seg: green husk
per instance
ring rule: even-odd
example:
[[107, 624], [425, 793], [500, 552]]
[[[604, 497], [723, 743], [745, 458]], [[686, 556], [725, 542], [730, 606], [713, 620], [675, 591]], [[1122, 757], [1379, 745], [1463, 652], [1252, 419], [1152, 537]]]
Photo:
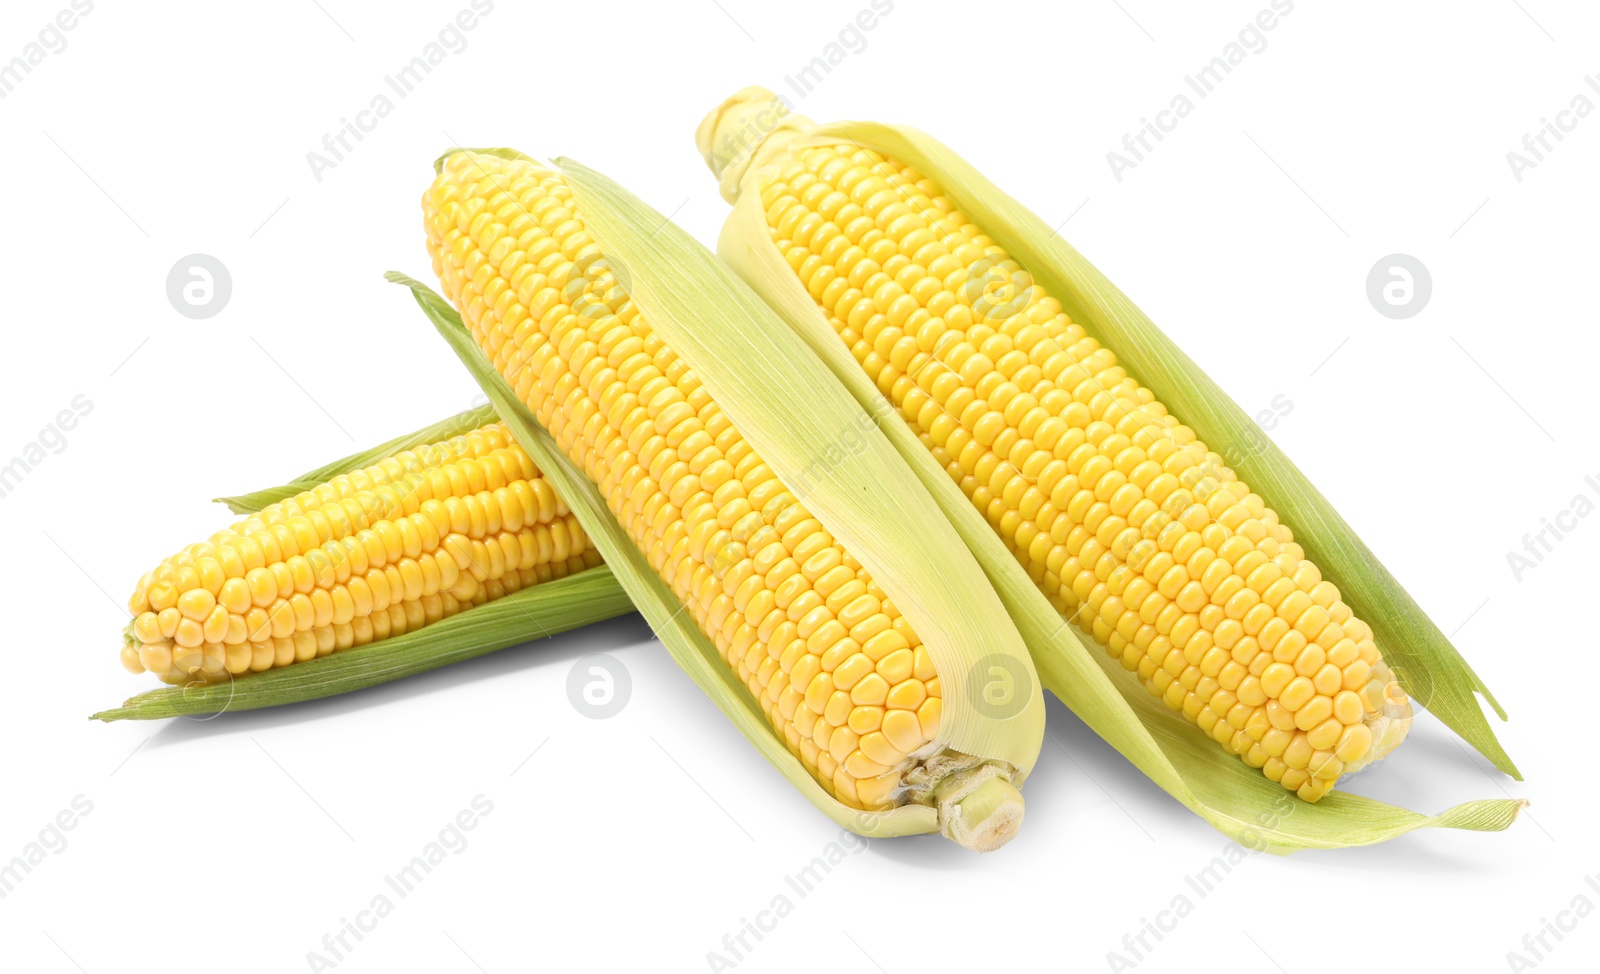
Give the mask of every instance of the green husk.
[[[1508, 827], [1525, 801], [1475, 800], [1430, 817], [1340, 790], [1313, 804], [1300, 801], [1223, 749], [1144, 690], [1102, 649], [1058, 615], [988, 524], [921, 443], [915, 433], [866, 376], [772, 242], [760, 201], [760, 170], [749, 175], [719, 242], [719, 253], [796, 330], [874, 417], [975, 553], [1023, 634], [1046, 686], [1093, 729], [1166, 791], [1236, 842], [1277, 853], [1374, 844], [1425, 826], [1497, 832]], [[852, 122], [820, 127], [798, 145], [853, 141], [905, 162], [942, 184], [946, 192], [990, 237], [1010, 251], [1090, 331], [1115, 348], [1127, 367], [1205, 439], [1250, 420], [1121, 295], [1047, 227], [946, 148], [919, 132], [890, 126]], [[1408, 598], [1382, 597], [1383, 584], [1395, 585], [1357, 541], [1328, 542], [1355, 536], [1280, 452], [1272, 448], [1239, 470], [1295, 525], [1328, 536], [1310, 552], [1370, 622], [1374, 609], [1412, 612], [1419, 619], [1403, 629], [1386, 626], [1389, 640], [1399, 632], [1437, 632]], [[1483, 688], [1441, 636], [1400, 658], [1401, 665], [1431, 664], [1436, 686]], [[1480, 715], [1477, 731], [1449, 690], [1440, 699], [1457, 730], [1489, 756], [1503, 755]], [[1348, 588], [1346, 576], [1362, 576]]]

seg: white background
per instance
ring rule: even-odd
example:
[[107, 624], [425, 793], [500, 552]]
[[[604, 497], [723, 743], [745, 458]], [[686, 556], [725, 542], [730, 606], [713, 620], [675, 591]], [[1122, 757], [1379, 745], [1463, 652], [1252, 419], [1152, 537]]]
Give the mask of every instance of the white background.
[[[1598, 117], [1586, 118], [1518, 182], [1505, 156], [1599, 75], [1600, 12], [1555, 0], [1412, 4], [1297, 1], [1259, 48], [1119, 182], [1105, 157], [1253, 19], [1266, 2], [899, 3], [798, 107], [818, 120], [855, 117], [911, 123], [939, 135], [1087, 252], [1252, 413], [1283, 394], [1294, 408], [1273, 432], [1470, 659], [1514, 717], [1497, 728], [1528, 781], [1500, 777], [1426, 717], [1397, 756], [1349, 787], [1430, 813], [1475, 797], [1527, 796], [1534, 806], [1505, 834], [1422, 832], [1370, 849], [1249, 857], [1204, 899], [1184, 883], [1224, 850], [1225, 839], [1155, 788], [1055, 702], [1021, 837], [985, 858], [934, 837], [873, 842], [800, 899], [783, 883], [838, 838], [836, 829], [784, 784], [674, 666], [635, 616], [347, 698], [202, 722], [97, 724], [83, 718], [153, 684], [117, 665], [121, 604], [140, 572], [229, 521], [207, 498], [269, 484], [468, 406], [476, 389], [385, 269], [430, 279], [417, 200], [447, 145], [506, 145], [598, 166], [710, 244], [727, 211], [691, 143], [700, 115], [746, 83], [777, 88], [834, 40], [866, 2], [497, 3], [455, 52], [320, 181], [306, 160], [467, 2], [100, 3], [0, 103], [5, 193], [0, 265], [7, 269], [0, 462], [20, 453], [80, 393], [94, 409], [0, 504], [7, 688], [0, 714], [0, 862], [17, 854], [81, 794], [94, 808], [0, 904], [0, 968], [18, 971], [295, 971], [478, 794], [494, 803], [469, 840], [338, 963], [338, 971], [705, 971], [723, 939], [785, 892], [795, 907], [736, 967], [737, 971], [1105, 970], [1122, 937], [1187, 893], [1195, 908], [1136, 968], [1141, 971], [1511, 970], [1506, 954], [1572, 902], [1596, 871], [1593, 692], [1600, 517], [1588, 518], [1519, 582], [1506, 557], [1600, 478], [1593, 415]], [[568, 704], [565, 679], [578, 657], [603, 650], [626, 663], [634, 695], [620, 716], [595, 722]], [[213, 254], [232, 271], [232, 301], [209, 321], [180, 317], [164, 293], [169, 268], [190, 253]], [[1380, 317], [1364, 292], [1374, 262], [1399, 251], [1432, 270], [1432, 302], [1408, 321]], [[12, 0], [0, 13], [0, 63], [18, 55], [67, 2]], [[1600, 918], [1588, 916], [1536, 968], [1591, 971], [1600, 953]]]

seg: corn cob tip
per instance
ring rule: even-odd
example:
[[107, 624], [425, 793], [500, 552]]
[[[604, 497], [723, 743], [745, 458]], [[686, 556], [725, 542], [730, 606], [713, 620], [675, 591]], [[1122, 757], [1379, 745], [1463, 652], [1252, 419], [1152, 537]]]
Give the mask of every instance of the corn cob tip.
[[708, 113], [697, 128], [695, 138], [697, 148], [720, 183], [721, 196], [730, 204], [737, 201], [743, 176], [752, 166], [758, 166], [815, 124], [808, 117], [792, 113], [784, 98], [761, 86], [750, 86], [739, 91]]
[[994, 851], [1011, 840], [1019, 831], [1024, 812], [1023, 796], [1005, 774], [991, 763], [985, 763], [968, 771], [951, 775], [938, 785], [934, 792], [941, 834], [967, 849], [980, 852]]

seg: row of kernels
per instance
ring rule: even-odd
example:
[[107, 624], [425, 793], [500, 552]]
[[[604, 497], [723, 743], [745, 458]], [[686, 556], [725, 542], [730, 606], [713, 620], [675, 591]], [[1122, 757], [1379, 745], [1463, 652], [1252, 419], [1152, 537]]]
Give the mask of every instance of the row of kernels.
[[377, 641], [428, 625], [470, 606], [479, 605], [537, 584], [600, 565], [599, 554], [592, 549], [566, 559], [518, 569], [510, 569], [480, 584], [468, 577], [468, 584], [458, 586], [452, 591], [432, 593], [388, 604], [381, 609], [282, 635], [266, 634], [253, 640], [230, 642], [212, 640], [186, 647], [164, 638], [124, 648], [122, 661], [134, 672], [149, 670], [168, 682], [215, 681], [224, 675], [263, 671]]

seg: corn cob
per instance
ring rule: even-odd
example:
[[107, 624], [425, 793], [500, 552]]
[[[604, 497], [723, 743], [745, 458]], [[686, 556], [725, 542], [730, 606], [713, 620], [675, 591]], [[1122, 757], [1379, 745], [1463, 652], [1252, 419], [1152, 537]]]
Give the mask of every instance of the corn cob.
[[771, 92], [752, 87], [710, 113], [697, 132], [697, 143], [731, 203], [744, 191], [758, 192], [768, 238], [879, 391], [893, 404], [1062, 615], [1090, 634], [1157, 696], [1265, 776], [1312, 802], [1326, 794], [1342, 774], [1357, 770], [1396, 747], [1409, 727], [1410, 704], [1378, 650], [1373, 633], [1303, 553], [1290, 528], [1187, 427], [1138, 383], [1011, 256], [964, 216], [936, 182], [894, 159], [847, 140], [810, 135], [811, 121], [788, 113]]
[[[1021, 815], [1021, 801], [1014, 788], [1030, 767], [1042, 732], [1042, 715], [1028, 698], [1021, 731], [993, 755], [956, 751], [952, 739], [992, 738], [993, 727], [963, 702], [954, 638], [930, 640], [911, 623], [883, 584], [768, 465], [686, 361], [642, 315], [584, 220], [577, 197], [560, 173], [527, 159], [460, 149], [441, 160], [438, 176], [423, 198], [424, 220], [434, 270], [486, 356], [563, 452], [598, 488], [610, 512], [758, 704], [789, 749], [833, 799], [871, 813], [911, 803], [939, 806], [941, 829], [971, 847], [990, 848], [1010, 838]], [[946, 827], [952, 800], [984, 821], [959, 836]], [[1002, 630], [986, 635], [996, 649], [1017, 637]]]
[[128, 604], [134, 615], [121, 656], [124, 667], [135, 673], [149, 670], [168, 683], [218, 682], [235, 675], [281, 667], [404, 634], [520, 589], [600, 564], [600, 559], [574, 517], [502, 425], [497, 423], [435, 443], [402, 451], [364, 468], [350, 471], [273, 505], [170, 557], [140, 579]]

